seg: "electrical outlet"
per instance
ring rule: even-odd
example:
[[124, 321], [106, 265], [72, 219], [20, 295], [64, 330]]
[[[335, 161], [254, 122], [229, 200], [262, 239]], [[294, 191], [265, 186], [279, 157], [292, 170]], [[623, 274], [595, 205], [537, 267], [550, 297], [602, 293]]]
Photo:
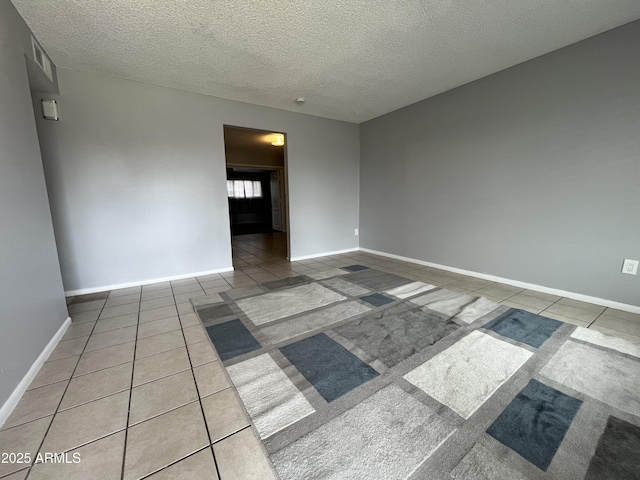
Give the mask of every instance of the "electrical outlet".
[[639, 261], [635, 260], [625, 259], [623, 263], [622, 272], [623, 273], [625, 274], [636, 275], [637, 273]]
[[359, 235], [359, 230], [357, 227], [354, 232], [354, 235], [357, 236]]

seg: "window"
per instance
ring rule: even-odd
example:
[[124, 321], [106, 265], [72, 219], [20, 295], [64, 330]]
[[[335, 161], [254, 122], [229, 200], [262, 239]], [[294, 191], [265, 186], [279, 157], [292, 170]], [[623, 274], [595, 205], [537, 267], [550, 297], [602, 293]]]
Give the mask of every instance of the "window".
[[228, 198], [262, 198], [262, 190], [260, 181], [244, 180], [227, 180]]

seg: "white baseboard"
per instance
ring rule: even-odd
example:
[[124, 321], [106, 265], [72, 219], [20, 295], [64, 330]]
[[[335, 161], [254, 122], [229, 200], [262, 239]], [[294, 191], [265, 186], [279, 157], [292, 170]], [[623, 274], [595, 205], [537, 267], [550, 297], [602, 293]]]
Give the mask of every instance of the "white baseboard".
[[293, 257], [290, 258], [290, 262], [310, 259], [327, 256], [348, 253], [360, 250], [356, 247], [356, 248], [347, 249], [327, 252], [303, 256]]
[[132, 287], [146, 285], [168, 281], [180, 280], [182, 279], [234, 271], [234, 266], [224, 268], [200, 272], [179, 275], [126, 283], [81, 289], [65, 291], [66, 297], [113, 290]]
[[364, 252], [408, 262], [440, 269], [464, 275], [471, 276], [536, 291], [569, 298], [580, 301], [596, 304], [601, 306], [613, 308], [633, 313], [640, 313], [640, 307], [623, 303], [577, 293], [514, 280], [497, 276], [462, 269], [420, 260], [379, 251], [365, 248], [358, 249]]
[[0, 427], [2, 427], [18, 403], [41, 368], [66, 332], [71, 323], [71, 317], [67, 318], [43, 350], [4, 404], [0, 408]]

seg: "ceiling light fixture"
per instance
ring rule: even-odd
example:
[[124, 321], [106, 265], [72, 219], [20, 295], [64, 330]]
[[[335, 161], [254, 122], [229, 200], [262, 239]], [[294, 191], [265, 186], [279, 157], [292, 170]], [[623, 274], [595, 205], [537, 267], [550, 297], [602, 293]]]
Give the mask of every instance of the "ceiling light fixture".
[[302, 97], [298, 97], [297, 99], [296, 97], [295, 103], [298, 105], [304, 105], [306, 103], [306, 99]]
[[271, 143], [271, 145], [276, 146], [284, 146], [285, 142], [284, 141], [284, 135], [282, 134], [275, 134], [274, 139]]

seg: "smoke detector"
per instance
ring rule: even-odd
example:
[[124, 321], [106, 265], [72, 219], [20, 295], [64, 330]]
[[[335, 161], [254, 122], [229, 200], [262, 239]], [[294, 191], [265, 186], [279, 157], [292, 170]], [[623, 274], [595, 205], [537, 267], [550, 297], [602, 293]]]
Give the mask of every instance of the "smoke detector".
[[295, 99], [295, 103], [298, 105], [304, 105], [306, 103], [306, 99], [302, 97], [299, 97]]

